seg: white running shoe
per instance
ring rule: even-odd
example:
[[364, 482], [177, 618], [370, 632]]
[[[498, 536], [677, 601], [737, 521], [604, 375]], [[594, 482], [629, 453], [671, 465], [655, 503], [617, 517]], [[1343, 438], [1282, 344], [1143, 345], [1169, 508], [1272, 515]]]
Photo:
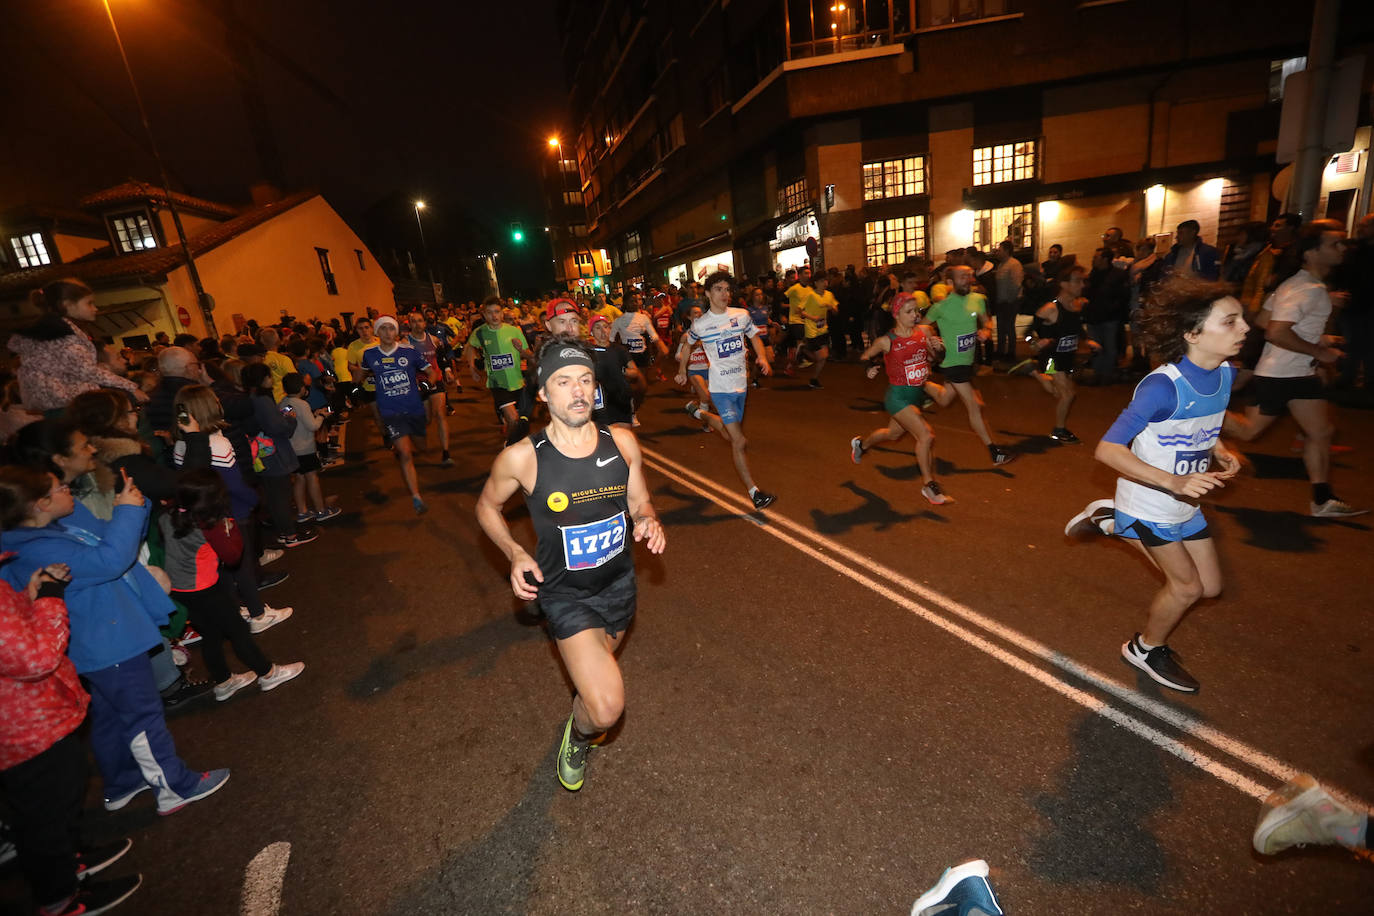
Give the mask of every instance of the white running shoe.
[[1320, 504], [1312, 503], [1310, 507], [1310, 516], [1322, 518], [1344, 518], [1360, 516], [1369, 513], [1369, 509], [1357, 509], [1345, 503], [1341, 500], [1334, 497]]
[[263, 632], [279, 623], [283, 622], [291, 617], [294, 609], [290, 607], [276, 608], [265, 606], [263, 615], [257, 618], [249, 618], [250, 631], [255, 635]]
[[1115, 532], [1115, 508], [1113, 499], [1099, 499], [1091, 502], [1067, 523], [1064, 530], [1065, 536], [1081, 539], [1097, 534], [1112, 536]]
[[224, 681], [214, 686], [213, 690], [216, 701], [221, 702], [229, 700], [235, 693], [251, 684], [258, 678], [257, 674], [251, 671], [247, 671], [238, 674], [234, 674]]
[[264, 550], [259, 560], [259, 564], [264, 566], [276, 561], [284, 555], [284, 550], [277, 548], [269, 548]]
[[269, 691], [282, 684], [295, 678], [303, 671], [305, 666], [303, 662], [298, 662], [287, 664], [275, 664], [269, 673], [259, 678], [260, 687], [264, 692]]

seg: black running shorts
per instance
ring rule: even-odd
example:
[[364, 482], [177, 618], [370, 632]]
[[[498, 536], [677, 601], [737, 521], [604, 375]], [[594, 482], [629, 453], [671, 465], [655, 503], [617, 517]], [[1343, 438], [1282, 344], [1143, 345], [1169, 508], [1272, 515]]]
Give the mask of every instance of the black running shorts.
[[967, 383], [972, 382], [974, 375], [974, 368], [972, 365], [945, 366], [939, 369], [946, 381], [950, 383]]
[[549, 621], [549, 629], [555, 639], [564, 639], [584, 630], [601, 629], [613, 637], [627, 629], [636, 611], [637, 589], [635, 573], [631, 570], [597, 593], [585, 597], [541, 590], [538, 599], [540, 609]]
[[1256, 376], [1253, 379], [1256, 403], [1261, 414], [1268, 416], [1280, 416], [1287, 411], [1288, 402], [1292, 400], [1320, 400], [1325, 398], [1325, 390], [1320, 379], [1314, 375], [1292, 378]]

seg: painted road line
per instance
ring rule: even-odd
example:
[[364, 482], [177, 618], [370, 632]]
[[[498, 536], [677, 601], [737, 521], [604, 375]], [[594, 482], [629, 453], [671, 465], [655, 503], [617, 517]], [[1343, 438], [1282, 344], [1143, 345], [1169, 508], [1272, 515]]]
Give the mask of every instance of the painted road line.
[[[770, 513], [765, 531], [889, 599], [983, 651], [1160, 746], [1252, 796], [1262, 800], [1270, 790], [1202, 754], [1196, 752], [1124, 713], [1102, 711], [1096, 698], [1067, 686], [1062, 681], [949, 620], [880, 584], [864, 573], [872, 573], [1070, 674], [1257, 769], [1285, 782], [1300, 770], [1197, 720], [1193, 716], [1139, 693], [1085, 665], [963, 605], [781, 515]], [[744, 497], [723, 488], [707, 478], [645, 447], [642, 451], [651, 467], [725, 509], [752, 515], [752, 507]], [[1362, 807], [1370, 806], [1349, 793], [1335, 791]], [[1139, 728], [1123, 724], [1117, 715], [1135, 723]], [[1175, 744], [1174, 748], [1164, 745], [1153, 736]]]
[[281, 906], [283, 884], [291, 849], [291, 843], [282, 841], [270, 844], [255, 855], [246, 868], [240, 912], [241, 916], [277, 916]]

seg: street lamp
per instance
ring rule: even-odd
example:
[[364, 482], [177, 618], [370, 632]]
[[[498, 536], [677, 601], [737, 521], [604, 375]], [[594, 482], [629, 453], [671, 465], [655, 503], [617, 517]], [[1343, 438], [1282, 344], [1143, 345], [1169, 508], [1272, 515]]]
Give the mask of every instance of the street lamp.
[[422, 200], [417, 200], [413, 203], [422, 246], [422, 253], [425, 260], [427, 271], [429, 277], [431, 289], [437, 306], [438, 300], [437, 292], [434, 290], [435, 284], [431, 261], [427, 251], [427, 245], [424, 234], [420, 211], [426, 208], [426, 203]]
[[215, 339], [218, 335], [212, 314], [214, 306], [213, 298], [206, 293], [186, 238], [180, 215], [172, 196], [169, 177], [152, 132], [146, 110], [133, 74], [108, 0], [102, 0], [123, 65], [137, 104], [146, 139], [158, 168], [167, 206], [172, 218], [182, 252], [186, 260], [188, 275], [192, 283], [208, 336]]

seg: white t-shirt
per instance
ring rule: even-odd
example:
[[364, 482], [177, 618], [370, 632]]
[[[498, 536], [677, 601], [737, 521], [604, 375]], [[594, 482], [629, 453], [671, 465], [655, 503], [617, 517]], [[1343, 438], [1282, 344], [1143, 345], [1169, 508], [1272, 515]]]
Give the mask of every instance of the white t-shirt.
[[641, 354], [647, 352], [649, 343], [657, 342], [658, 335], [653, 322], [643, 311], [622, 312], [611, 324], [611, 340], [621, 340], [632, 354]]
[[[1332, 311], [1332, 305], [1326, 285], [1307, 270], [1299, 270], [1295, 275], [1279, 285], [1267, 303], [1271, 311], [1269, 321], [1291, 322], [1293, 332], [1301, 339], [1312, 344], [1318, 343], [1324, 333]], [[1276, 378], [1299, 378], [1315, 374], [1314, 356], [1283, 348], [1267, 341], [1255, 369], [1255, 375]]]
[[689, 329], [688, 336], [692, 342], [701, 341], [710, 363], [708, 387], [711, 392], [731, 393], [747, 391], [748, 383], [746, 364], [746, 337], [754, 338], [759, 332], [745, 309], [730, 307], [721, 313], [709, 311], [694, 321]]

